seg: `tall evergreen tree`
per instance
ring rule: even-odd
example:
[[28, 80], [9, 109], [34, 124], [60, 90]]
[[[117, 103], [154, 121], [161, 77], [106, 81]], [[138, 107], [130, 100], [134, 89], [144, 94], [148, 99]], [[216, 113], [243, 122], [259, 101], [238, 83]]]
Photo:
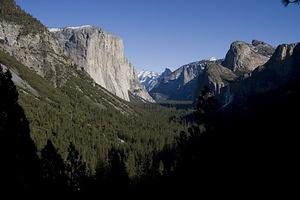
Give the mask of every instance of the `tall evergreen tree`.
[[213, 129], [216, 120], [215, 115], [219, 106], [218, 102], [213, 92], [210, 88], [206, 87], [201, 91], [201, 93], [197, 100], [196, 109], [196, 115], [199, 124], [204, 124], [204, 125], [208, 132], [208, 129]]
[[68, 185], [70, 186], [73, 191], [78, 191], [82, 190], [88, 175], [86, 165], [82, 160], [82, 159], [75, 147], [73, 143], [70, 143], [68, 150], [67, 162], [66, 169], [69, 181]]
[[110, 180], [110, 184], [111, 184], [117, 188], [121, 189], [125, 189], [127, 186], [129, 182], [129, 180], [127, 170], [125, 164], [124, 153], [118, 149], [112, 148], [109, 152], [108, 159], [109, 157], [109, 163], [110, 171], [109, 169], [108, 179]]
[[197, 106], [196, 104], [197, 111], [200, 115], [204, 115], [203, 114], [212, 112], [216, 109], [217, 105], [217, 102], [213, 93], [212, 90], [207, 87], [203, 87], [205, 88], [202, 90], [200, 95], [197, 100]]
[[57, 192], [66, 191], [67, 181], [67, 177], [65, 173], [65, 165], [63, 160], [59, 153], [50, 140], [48, 140], [46, 145], [41, 152], [42, 170], [42, 178], [44, 186], [44, 189], [50, 192]]

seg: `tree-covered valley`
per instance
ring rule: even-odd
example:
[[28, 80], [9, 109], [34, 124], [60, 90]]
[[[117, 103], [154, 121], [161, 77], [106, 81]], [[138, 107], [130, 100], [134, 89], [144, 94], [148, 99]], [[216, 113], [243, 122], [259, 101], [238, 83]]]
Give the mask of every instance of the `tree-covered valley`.
[[[249, 196], [260, 192], [278, 194], [286, 188], [292, 190], [295, 186], [289, 179], [295, 179], [294, 171], [296, 167], [298, 146], [298, 120], [300, 93], [299, 83], [300, 43], [282, 44], [276, 47], [255, 39], [250, 43], [238, 41], [232, 43], [224, 59], [207, 59], [184, 65], [173, 71], [166, 69], [164, 73], [151, 77], [152, 73], [147, 73], [147, 86], [137, 74], [135, 68], [124, 55], [124, 48], [121, 39], [93, 26], [70, 27], [50, 29], [26, 12], [13, 0], [0, 0], [0, 154], [1, 160], [0, 175], [1, 183], [0, 188], [1, 194], [20, 195], [32, 194], [55, 195], [60, 194], [81, 197], [91, 195], [117, 197], [133, 196], [157, 198], [159, 194], [175, 196], [182, 194], [203, 196], [207, 193], [213, 196], [217, 193]], [[297, 6], [298, 1], [282, 1], [285, 6]]]

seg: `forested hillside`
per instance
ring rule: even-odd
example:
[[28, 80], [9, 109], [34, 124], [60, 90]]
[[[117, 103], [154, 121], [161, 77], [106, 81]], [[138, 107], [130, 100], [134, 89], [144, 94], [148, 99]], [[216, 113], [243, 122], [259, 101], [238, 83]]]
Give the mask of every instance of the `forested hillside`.
[[45, 145], [47, 140], [51, 139], [63, 158], [66, 158], [66, 151], [69, 143], [73, 142], [76, 147], [81, 153], [84, 159], [87, 163], [91, 172], [94, 172], [98, 164], [106, 160], [108, 151], [113, 147], [120, 149], [126, 153], [126, 163], [130, 172], [131, 177], [138, 176], [141, 172], [143, 163], [136, 162], [150, 155], [155, 151], [161, 151], [165, 146], [173, 144], [175, 138], [185, 127], [181, 124], [171, 121], [169, 118], [178, 113], [175, 109], [160, 108], [156, 105], [135, 106], [127, 103], [111, 95], [99, 86], [93, 86], [92, 80], [85, 82], [80, 80], [88, 78], [84, 73], [80, 72], [66, 83], [64, 87], [58, 89], [53, 87], [50, 83], [46, 81], [5, 53], [1, 51], [0, 58], [0, 62], [13, 71], [30, 85], [32, 91], [29, 89], [19, 88], [20, 94], [20, 103], [23, 107], [30, 123], [31, 135], [37, 146], [40, 151]]

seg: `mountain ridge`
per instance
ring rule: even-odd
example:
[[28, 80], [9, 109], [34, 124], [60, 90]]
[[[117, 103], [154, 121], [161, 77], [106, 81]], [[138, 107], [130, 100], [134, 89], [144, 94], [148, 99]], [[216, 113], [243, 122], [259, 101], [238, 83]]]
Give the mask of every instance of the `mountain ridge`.
[[226, 86], [240, 77], [246, 76], [260, 66], [264, 65], [272, 56], [275, 50], [272, 46], [264, 42], [257, 40], [253, 40], [249, 43], [242, 41], [236, 41], [232, 42], [228, 51], [224, 59], [216, 59], [216, 58], [189, 63], [180, 67], [173, 72], [167, 80], [161, 81], [149, 92], [152, 97], [158, 101], [161, 100], [184, 100], [195, 101], [201, 92], [200, 91], [205, 87], [209, 87], [216, 95], [220, 95], [222, 92], [223, 97], [222, 102], [230, 96], [230, 95], [220, 91], [226, 90]]
[[206, 63], [211, 61], [206, 60], [202, 60], [187, 64], [182, 66], [170, 73], [162, 79], [158, 81], [154, 88], [150, 92], [150, 94], [156, 101], [175, 100], [192, 101], [197, 96], [196, 92], [198, 87], [198, 78], [203, 72], [205, 68]]

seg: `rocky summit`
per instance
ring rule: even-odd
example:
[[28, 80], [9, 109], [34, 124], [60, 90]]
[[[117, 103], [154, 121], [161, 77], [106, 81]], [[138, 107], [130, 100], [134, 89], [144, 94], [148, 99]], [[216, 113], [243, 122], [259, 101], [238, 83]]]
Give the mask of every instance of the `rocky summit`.
[[274, 48], [271, 46], [263, 42], [261, 42], [257, 40], [253, 40], [251, 44], [241, 41], [236, 41], [232, 43], [229, 50], [226, 55], [225, 59], [222, 64], [224, 66], [230, 69], [235, 72], [235, 73], [240, 75], [243, 74], [248, 73], [254, 70], [255, 68], [264, 64], [268, 61], [274, 52]]
[[49, 29], [62, 47], [65, 55], [71, 58], [78, 67], [78, 68], [87, 72], [94, 80], [97, 83], [112, 93], [125, 100], [129, 101], [130, 97], [129, 93], [142, 98], [146, 101], [153, 102], [152, 98], [138, 80], [137, 75], [133, 66], [127, 59], [124, 54], [123, 40], [96, 27], [88, 25], [83, 26], [62, 28], [53, 28]]

